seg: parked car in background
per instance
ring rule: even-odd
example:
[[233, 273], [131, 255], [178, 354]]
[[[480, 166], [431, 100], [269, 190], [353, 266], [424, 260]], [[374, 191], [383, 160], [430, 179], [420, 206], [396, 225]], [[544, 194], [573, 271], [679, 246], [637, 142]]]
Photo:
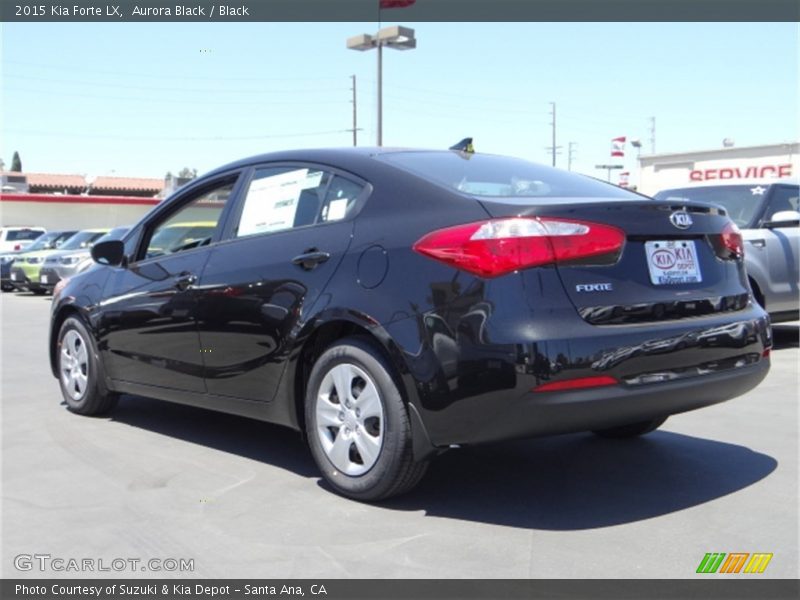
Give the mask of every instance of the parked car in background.
[[[45, 259], [39, 274], [39, 283], [46, 291], [51, 292], [59, 281], [66, 279], [89, 268], [93, 263], [90, 252], [90, 246], [76, 250], [64, 250], [50, 254]], [[95, 243], [103, 241], [121, 239], [131, 226], [121, 226], [113, 229], [98, 239]]]
[[49, 290], [41, 280], [40, 272], [46, 258], [54, 253], [89, 249], [96, 240], [108, 232], [108, 229], [87, 229], [75, 233], [58, 248], [25, 252], [17, 257], [11, 267], [10, 279], [12, 284], [18, 289], [26, 289], [38, 295], [44, 294]]
[[663, 190], [654, 196], [660, 200], [683, 202], [688, 200], [712, 203], [724, 207], [740, 229], [745, 242], [745, 264], [751, 288], [756, 299], [769, 313], [773, 322], [797, 320], [800, 316], [800, 209], [799, 205], [800, 187], [797, 183], [778, 180], [760, 180], [739, 183], [717, 181], [694, 186]]
[[[743, 262], [741, 236], [723, 208], [693, 201], [656, 201], [591, 178], [511, 158], [461, 151], [426, 151], [356, 148], [284, 152], [234, 162], [193, 181], [156, 207], [120, 241], [106, 241], [91, 248], [98, 266], [73, 277], [53, 294], [49, 347], [52, 372], [70, 411], [91, 416], [112, 410], [120, 393], [151, 397], [271, 421], [303, 431], [322, 476], [335, 491], [358, 500], [378, 500], [408, 491], [420, 481], [432, 456], [457, 446], [578, 431], [619, 439], [653, 432], [670, 415], [728, 400], [755, 387], [768, 373], [772, 340], [767, 313], [751, 299]], [[187, 232], [164, 243], [165, 232], [187, 221], [212, 223], [206, 238]]]
[[2, 291], [10, 291], [17, 288], [11, 281], [11, 268], [16, 259], [25, 252], [32, 252], [44, 250], [56, 250], [67, 240], [78, 231], [74, 230], [57, 230], [55, 231], [50, 231], [41, 235], [29, 246], [24, 251], [8, 252], [0, 255], [0, 272], [2, 283]]
[[0, 253], [19, 251], [26, 249], [29, 246], [40, 236], [47, 231], [42, 227], [16, 226], [10, 226], [8, 227], [0, 227]]

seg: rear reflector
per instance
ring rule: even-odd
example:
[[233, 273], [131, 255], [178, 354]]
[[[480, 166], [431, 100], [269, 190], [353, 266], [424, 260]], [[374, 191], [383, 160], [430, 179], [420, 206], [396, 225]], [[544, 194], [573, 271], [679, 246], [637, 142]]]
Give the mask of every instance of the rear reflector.
[[618, 380], [610, 376], [593, 376], [548, 383], [540, 385], [533, 389], [534, 392], [546, 392], [568, 390], [581, 389], [614, 385], [619, 384]]
[[431, 232], [419, 240], [413, 247], [416, 252], [480, 276], [490, 278], [506, 274], [520, 269], [611, 255], [619, 256], [625, 241], [624, 231], [612, 226], [581, 221], [546, 218], [519, 218], [496, 219], [451, 227]]
[[771, 354], [771, 348], [767, 348], [763, 350], [762, 354], [762, 358], [769, 358]]

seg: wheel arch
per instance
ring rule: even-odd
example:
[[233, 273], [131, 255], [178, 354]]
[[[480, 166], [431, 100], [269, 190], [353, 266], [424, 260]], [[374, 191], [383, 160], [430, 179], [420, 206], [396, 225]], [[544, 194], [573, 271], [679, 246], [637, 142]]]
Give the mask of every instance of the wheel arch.
[[385, 329], [367, 315], [355, 315], [350, 310], [345, 318], [339, 315], [324, 319], [316, 319], [314, 324], [309, 325], [300, 345], [296, 359], [292, 361], [292, 371], [287, 374], [291, 387], [288, 396], [293, 409], [298, 429], [305, 435], [305, 413], [304, 406], [307, 382], [315, 361], [328, 347], [340, 340], [350, 337], [364, 338], [376, 348], [392, 369], [392, 374], [402, 399], [408, 410], [411, 423], [415, 457], [421, 459], [433, 454], [436, 450], [431, 443], [428, 434], [416, 407], [417, 401], [416, 390], [413, 379], [400, 349]]

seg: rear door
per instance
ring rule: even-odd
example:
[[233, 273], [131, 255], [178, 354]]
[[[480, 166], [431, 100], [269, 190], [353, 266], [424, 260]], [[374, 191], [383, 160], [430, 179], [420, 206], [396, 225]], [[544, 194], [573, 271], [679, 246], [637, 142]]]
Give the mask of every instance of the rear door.
[[330, 168], [307, 164], [272, 164], [255, 168], [232, 217], [225, 241], [214, 248], [198, 285], [198, 313], [201, 348], [205, 363], [206, 385], [209, 393], [260, 401], [271, 401], [281, 377], [294, 334], [312, 306], [318, 301], [351, 242], [354, 215], [369, 194], [370, 186], [356, 177]]

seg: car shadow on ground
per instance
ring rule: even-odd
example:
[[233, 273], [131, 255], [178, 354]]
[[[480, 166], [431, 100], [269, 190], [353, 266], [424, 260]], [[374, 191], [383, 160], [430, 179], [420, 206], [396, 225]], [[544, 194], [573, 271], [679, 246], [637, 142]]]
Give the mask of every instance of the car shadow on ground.
[[781, 350], [787, 348], [796, 348], [800, 347], [800, 326], [791, 324], [777, 324], [773, 326], [773, 341], [775, 350]]
[[[436, 459], [419, 487], [407, 495], [380, 503], [383, 509], [425, 511], [426, 515], [531, 529], [552, 530], [577, 530], [611, 526], [647, 519], [693, 507], [746, 488], [769, 475], [779, 463], [773, 458], [738, 445], [668, 432], [658, 432], [632, 440], [605, 440], [584, 433], [449, 451]], [[187, 406], [125, 396], [113, 416], [114, 421], [276, 466], [309, 478], [320, 477], [309, 452], [297, 433], [282, 427]], [[332, 493], [325, 482], [319, 478], [320, 493]]]
[[768, 476], [779, 464], [774, 458], [742, 446], [669, 432], [656, 432], [640, 438], [628, 440], [601, 439], [589, 434], [576, 434], [459, 450], [442, 455], [432, 465], [417, 492], [386, 503], [396, 509], [425, 510], [428, 515], [540, 530], [578, 530], [612, 526], [644, 520], [697, 506], [745, 488]]

